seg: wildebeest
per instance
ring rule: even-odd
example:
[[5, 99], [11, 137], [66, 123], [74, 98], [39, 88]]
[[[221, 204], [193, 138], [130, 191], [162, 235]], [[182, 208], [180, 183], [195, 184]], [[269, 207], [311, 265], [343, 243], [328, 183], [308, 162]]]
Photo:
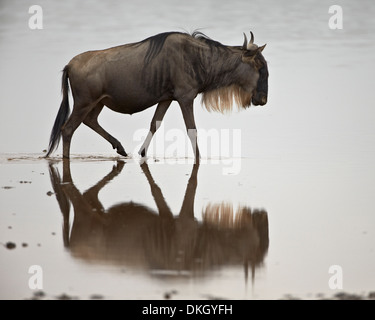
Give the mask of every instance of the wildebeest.
[[[107, 175], [83, 193], [77, 188], [72, 178], [69, 161], [63, 161], [63, 178], [61, 178], [55, 162], [51, 161], [49, 166], [51, 181], [63, 218], [63, 239], [65, 247], [77, 258], [92, 262], [103, 262], [131, 266], [137, 269], [172, 271], [181, 271], [198, 274], [216, 267], [232, 265], [243, 265], [246, 279], [250, 266], [254, 276], [256, 268], [261, 267], [269, 247], [268, 215], [266, 210], [254, 210], [246, 206], [240, 206], [236, 211], [230, 202], [209, 204], [202, 209], [202, 221], [197, 221], [194, 209], [195, 198], [198, 181], [199, 163], [193, 166], [178, 216], [174, 215], [167, 203], [160, 188], [153, 178], [146, 160], [140, 166], [149, 185], [157, 210], [142, 203], [127, 200], [105, 208], [100, 201], [99, 192], [123, 172], [126, 165], [123, 161], [118, 161]], [[73, 214], [69, 211], [72, 203]]]
[[[200, 157], [197, 142], [196, 128], [193, 111], [193, 102], [197, 95], [202, 93], [202, 102], [208, 110], [223, 112], [232, 109], [233, 99], [239, 108], [246, 108], [252, 105], [263, 105], [267, 103], [268, 87], [268, 70], [267, 63], [262, 54], [265, 45], [260, 47], [254, 44], [253, 32], [249, 43], [245, 34], [243, 46], [227, 46], [209, 38], [202, 33], [196, 31], [192, 35], [178, 32], [161, 33], [136, 43], [127, 44], [103, 50], [85, 52], [74, 57], [63, 70], [62, 81], [62, 101], [51, 134], [47, 157], [57, 148], [61, 135], [63, 139], [63, 158], [69, 158], [71, 139], [74, 132], [82, 122], [106, 139], [120, 155], [127, 156], [122, 144], [100, 126], [97, 119], [104, 106], [114, 111], [126, 114], [140, 112], [154, 105], [158, 104], [150, 126], [150, 131], [139, 152], [141, 156], [145, 156], [151, 140], [172, 101], [177, 101], [180, 105], [188, 134], [191, 140], [196, 160]], [[74, 101], [73, 111], [70, 115], [68, 94], [69, 90], [69, 79]]]

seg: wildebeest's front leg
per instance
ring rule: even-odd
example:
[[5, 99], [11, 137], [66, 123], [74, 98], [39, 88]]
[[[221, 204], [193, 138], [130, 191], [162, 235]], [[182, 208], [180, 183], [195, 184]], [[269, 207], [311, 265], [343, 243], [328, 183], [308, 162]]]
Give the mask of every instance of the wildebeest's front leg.
[[150, 130], [145, 140], [138, 153], [143, 157], [146, 156], [147, 152], [149, 146], [153, 136], [159, 127], [162, 120], [172, 101], [168, 100], [169, 101], [164, 101], [159, 103], [157, 107], [150, 126]]
[[168, 220], [173, 221], [173, 214], [165, 200], [165, 199], [160, 188], [156, 183], [153, 178], [150, 172], [147, 162], [143, 162], [141, 165], [141, 168], [147, 179], [149, 183], [153, 197], [157, 206], [159, 212], [159, 216], [163, 219], [167, 219]]
[[200, 159], [200, 153], [198, 148], [197, 139], [197, 132], [194, 118], [193, 107], [193, 100], [192, 100], [188, 102], [179, 102], [182, 112], [186, 127], [187, 133], [191, 142], [193, 149], [194, 154], [196, 163], [199, 163]]

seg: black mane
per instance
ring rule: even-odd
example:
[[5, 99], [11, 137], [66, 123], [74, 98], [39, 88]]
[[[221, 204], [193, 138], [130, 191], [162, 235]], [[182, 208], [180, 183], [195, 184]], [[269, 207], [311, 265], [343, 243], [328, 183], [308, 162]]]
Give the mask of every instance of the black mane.
[[145, 64], [148, 64], [159, 54], [163, 47], [166, 40], [170, 35], [177, 34], [188, 36], [193, 38], [204, 43], [212, 49], [216, 48], [227, 49], [226, 46], [217, 41], [213, 40], [203, 33], [199, 31], [195, 30], [192, 34], [187, 33], [175, 32], [166, 32], [155, 35], [148, 38], [140, 42], [141, 43], [149, 42], [150, 43], [145, 56]]
[[176, 34], [179, 32], [164, 32], [166, 33], [161, 33], [154, 36], [152, 36], [142, 41], [141, 42], [141, 43], [150, 42], [150, 44], [145, 56], [145, 63], [147, 64], [159, 54], [161, 50], [164, 45], [166, 38], [172, 34]]
[[195, 30], [191, 35], [193, 38], [201, 41], [208, 45], [209, 47], [214, 48], [218, 48], [227, 49], [227, 47], [219, 42], [212, 39], [203, 33], [197, 30]]

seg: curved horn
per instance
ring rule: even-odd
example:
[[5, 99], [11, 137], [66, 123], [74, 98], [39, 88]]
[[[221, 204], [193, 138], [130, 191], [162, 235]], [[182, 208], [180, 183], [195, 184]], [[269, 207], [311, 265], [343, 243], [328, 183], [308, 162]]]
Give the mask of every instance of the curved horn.
[[248, 43], [247, 37], [245, 33], [243, 33], [244, 37], [244, 42], [242, 48], [242, 49], [246, 50]]
[[253, 51], [254, 50], [258, 49], [258, 46], [252, 42], [254, 42], [254, 36], [252, 32], [250, 30], [251, 38], [247, 46], [247, 50]]

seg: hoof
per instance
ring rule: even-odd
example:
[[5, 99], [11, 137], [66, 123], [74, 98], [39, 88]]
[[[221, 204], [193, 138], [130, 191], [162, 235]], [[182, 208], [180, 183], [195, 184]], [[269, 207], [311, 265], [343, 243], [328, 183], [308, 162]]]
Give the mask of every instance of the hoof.
[[117, 150], [117, 153], [125, 157], [127, 157], [127, 152], [126, 154], [125, 150]]
[[145, 149], [142, 150], [138, 153], [142, 156], [140, 157], [145, 157], [146, 156], [146, 152]]

